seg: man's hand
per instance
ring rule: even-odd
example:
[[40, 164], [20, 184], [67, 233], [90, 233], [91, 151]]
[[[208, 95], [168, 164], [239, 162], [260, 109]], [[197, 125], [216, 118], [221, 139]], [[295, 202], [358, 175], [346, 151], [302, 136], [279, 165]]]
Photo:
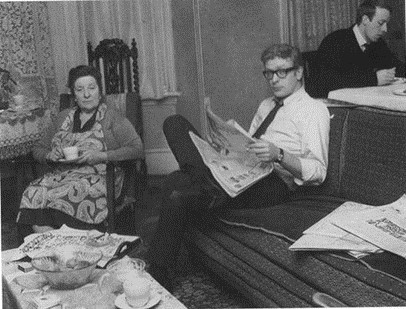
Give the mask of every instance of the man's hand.
[[87, 150], [82, 153], [77, 162], [78, 163], [83, 164], [81, 163], [86, 163], [90, 165], [93, 165], [108, 161], [107, 160], [107, 153], [105, 152], [96, 151], [92, 150]]
[[258, 141], [252, 143], [247, 146], [249, 152], [255, 153], [256, 155], [261, 161], [266, 162], [272, 162], [276, 160], [277, 160], [279, 153], [279, 148], [274, 145], [274, 144], [264, 140], [260, 139], [256, 140]]
[[378, 84], [378, 86], [386, 85], [392, 83], [394, 80], [395, 76], [396, 68], [392, 68], [390, 69], [385, 69], [379, 70], [376, 72]]

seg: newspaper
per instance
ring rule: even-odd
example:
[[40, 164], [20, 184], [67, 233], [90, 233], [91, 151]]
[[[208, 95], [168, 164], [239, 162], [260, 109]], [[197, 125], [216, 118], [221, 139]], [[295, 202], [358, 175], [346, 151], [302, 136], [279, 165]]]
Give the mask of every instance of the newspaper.
[[373, 208], [374, 206], [365, 205], [353, 202], [346, 202], [322, 219], [303, 232], [304, 235], [297, 240], [289, 249], [295, 251], [299, 251], [310, 250], [314, 251], [321, 250], [348, 251], [352, 256], [360, 257], [366, 254], [379, 252], [381, 250], [378, 247], [336, 226], [333, 222], [346, 220], [354, 214]]
[[357, 257], [367, 254], [380, 252], [386, 250], [406, 258], [406, 195], [404, 195], [394, 202], [383, 206], [374, 206], [362, 204], [354, 202], [346, 202], [321, 220], [303, 232], [304, 235], [295, 242], [290, 248], [292, 250], [344, 250]]
[[[103, 255], [102, 259], [98, 262], [98, 266], [103, 267], [114, 255], [119, 246], [124, 242], [131, 242], [137, 240], [139, 236], [112, 234], [109, 235], [109, 242], [102, 246], [95, 246], [89, 243], [89, 231], [87, 230], [74, 229], [64, 225], [59, 229], [53, 230], [43, 233], [35, 233], [28, 236], [24, 239], [24, 243], [18, 248], [19, 252], [25, 256], [32, 258], [38, 254], [57, 248], [65, 246], [69, 247], [72, 246], [85, 246], [88, 251], [101, 251]], [[105, 234], [94, 230], [96, 235], [102, 236]]]
[[191, 132], [189, 133], [204, 162], [209, 168], [213, 176], [229, 196], [234, 197], [242, 192], [258, 181], [272, 172], [274, 164], [260, 161], [254, 154], [247, 151], [247, 145], [255, 140], [236, 122], [232, 120], [226, 122], [212, 112], [208, 103], [205, 108], [207, 119], [207, 125], [208, 129], [206, 141]]
[[333, 221], [333, 223], [344, 230], [365, 240], [375, 245], [384, 250], [391, 252], [400, 256], [406, 259], [406, 195], [404, 195], [394, 203], [385, 206], [377, 207], [363, 212], [362, 215], [358, 214], [353, 216], [348, 220]]

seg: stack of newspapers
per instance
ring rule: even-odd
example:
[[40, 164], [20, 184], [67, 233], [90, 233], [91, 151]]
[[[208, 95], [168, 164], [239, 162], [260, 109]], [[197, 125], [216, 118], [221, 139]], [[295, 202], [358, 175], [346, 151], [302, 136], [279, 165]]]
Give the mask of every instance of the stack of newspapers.
[[263, 162], [258, 159], [255, 154], [247, 151], [247, 145], [255, 141], [236, 121], [230, 120], [226, 122], [212, 112], [210, 105], [206, 103], [205, 108], [207, 123], [207, 132], [206, 141], [191, 132], [189, 133], [204, 162], [211, 172], [213, 176], [229, 196], [234, 197], [242, 192], [258, 181], [271, 173], [273, 169], [273, 164], [268, 162]]
[[321, 220], [303, 232], [303, 236], [298, 239], [289, 249], [294, 250], [333, 250], [346, 251], [356, 257], [361, 257], [371, 253], [375, 253], [385, 250], [406, 258], [406, 195], [403, 195], [393, 203], [381, 206], [374, 206], [351, 202], [346, 202]]

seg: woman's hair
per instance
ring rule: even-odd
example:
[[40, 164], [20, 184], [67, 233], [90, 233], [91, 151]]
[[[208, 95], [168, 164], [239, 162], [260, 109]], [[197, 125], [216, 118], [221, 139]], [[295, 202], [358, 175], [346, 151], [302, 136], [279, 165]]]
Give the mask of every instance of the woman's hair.
[[71, 69], [70, 69], [68, 77], [68, 86], [72, 95], [74, 95], [74, 87], [75, 83], [78, 78], [86, 76], [90, 76], [94, 77], [98, 85], [100, 93], [102, 93], [102, 78], [100, 72], [95, 68], [91, 66], [84, 65], [80, 65], [76, 67]]
[[365, 14], [369, 19], [370, 20], [372, 20], [375, 15], [376, 11], [376, 8], [379, 7], [388, 10], [391, 14], [392, 10], [392, 9], [388, 1], [386, 0], [366, 0], [362, 2], [357, 11], [356, 22], [358, 25], [361, 24], [362, 18]]
[[274, 58], [291, 59], [295, 67], [303, 66], [303, 61], [301, 53], [299, 49], [295, 47], [288, 44], [273, 44], [264, 50], [261, 56], [261, 60], [264, 65], [266, 65], [266, 62]]

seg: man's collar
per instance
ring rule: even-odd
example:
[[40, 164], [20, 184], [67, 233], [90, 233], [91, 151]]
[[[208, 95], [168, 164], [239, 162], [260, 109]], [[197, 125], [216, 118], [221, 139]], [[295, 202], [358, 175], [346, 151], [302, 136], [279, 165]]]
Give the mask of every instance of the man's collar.
[[358, 25], [356, 23], [353, 28], [353, 31], [357, 41], [361, 49], [364, 50], [365, 48], [364, 44], [368, 44], [366, 40], [361, 33], [361, 32]]
[[[290, 103], [291, 102], [296, 100], [296, 98], [301, 96], [305, 90], [304, 86], [302, 85], [299, 89], [287, 97], [286, 96], [283, 100], [283, 104], [285, 105]], [[272, 99], [277, 102], [281, 100], [275, 97]]]

